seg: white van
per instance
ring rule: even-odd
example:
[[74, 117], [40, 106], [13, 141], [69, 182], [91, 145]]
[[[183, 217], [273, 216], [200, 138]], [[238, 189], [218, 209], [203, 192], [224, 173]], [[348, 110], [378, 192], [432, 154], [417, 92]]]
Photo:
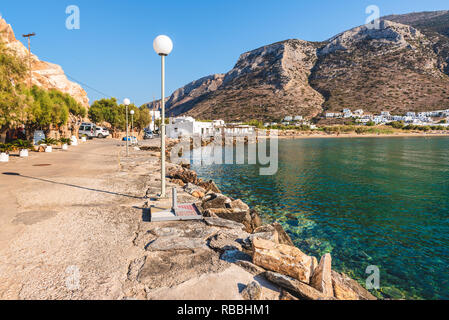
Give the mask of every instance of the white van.
[[89, 139], [94, 139], [92, 138], [96, 137], [96, 125], [91, 123], [82, 123], [79, 129], [79, 137], [85, 136]]
[[96, 137], [102, 139], [100, 138], [105, 138], [109, 136], [110, 134], [107, 128], [101, 127], [96, 127], [95, 135]]

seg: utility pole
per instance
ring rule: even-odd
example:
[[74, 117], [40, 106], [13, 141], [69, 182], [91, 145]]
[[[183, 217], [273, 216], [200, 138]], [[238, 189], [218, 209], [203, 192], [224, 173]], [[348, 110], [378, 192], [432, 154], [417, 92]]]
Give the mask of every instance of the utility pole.
[[29, 34], [23, 35], [23, 37], [28, 39], [28, 49], [29, 57], [28, 55], [29, 65], [29, 86], [31, 89], [32, 85], [32, 76], [31, 59], [31, 37], [36, 36], [36, 34], [35, 33], [31, 33]]

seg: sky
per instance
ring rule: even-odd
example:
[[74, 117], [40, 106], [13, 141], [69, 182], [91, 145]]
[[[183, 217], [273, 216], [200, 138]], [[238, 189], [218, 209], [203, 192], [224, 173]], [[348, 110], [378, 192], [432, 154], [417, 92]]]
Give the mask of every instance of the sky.
[[[232, 69], [242, 53], [276, 42], [293, 38], [314, 41], [322, 41], [351, 28], [364, 24], [368, 15], [365, 11], [369, 5], [377, 5], [380, 9], [381, 16], [392, 14], [449, 9], [448, 0], [344, 0], [340, 1], [330, 0], [315, 1], [303, 0], [194, 0], [166, 0], [162, 1], [146, 0], [1, 0], [0, 13], [13, 28], [18, 39], [25, 43], [22, 34], [34, 32], [38, 35], [32, 39], [32, 52], [42, 60], [61, 65], [68, 76], [82, 84], [91, 101], [112, 96], [122, 101], [126, 97], [130, 98], [137, 106], [160, 98], [160, 57], [153, 51], [153, 39], [161, 33], [172, 38], [174, 45], [173, 53], [166, 58], [166, 95], [194, 80], [215, 73], [225, 73]], [[80, 29], [70, 30], [66, 29], [66, 7], [76, 5], [80, 11]]]

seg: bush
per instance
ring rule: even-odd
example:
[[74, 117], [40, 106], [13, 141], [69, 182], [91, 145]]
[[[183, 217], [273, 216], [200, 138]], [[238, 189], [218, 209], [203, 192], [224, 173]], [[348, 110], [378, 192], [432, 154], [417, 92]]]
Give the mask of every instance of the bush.
[[31, 141], [18, 139], [18, 140], [12, 142], [12, 145], [21, 150], [24, 149], [30, 149], [34, 146], [33, 145]]

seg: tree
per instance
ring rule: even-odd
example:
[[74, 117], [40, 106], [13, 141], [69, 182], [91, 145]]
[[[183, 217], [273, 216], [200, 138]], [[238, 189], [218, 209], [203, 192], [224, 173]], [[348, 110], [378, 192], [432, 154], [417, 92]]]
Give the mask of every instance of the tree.
[[21, 108], [24, 97], [22, 96], [20, 83], [26, 73], [27, 69], [25, 63], [11, 52], [0, 42], [0, 128], [4, 126], [8, 126], [20, 120], [20, 116], [23, 115]]

